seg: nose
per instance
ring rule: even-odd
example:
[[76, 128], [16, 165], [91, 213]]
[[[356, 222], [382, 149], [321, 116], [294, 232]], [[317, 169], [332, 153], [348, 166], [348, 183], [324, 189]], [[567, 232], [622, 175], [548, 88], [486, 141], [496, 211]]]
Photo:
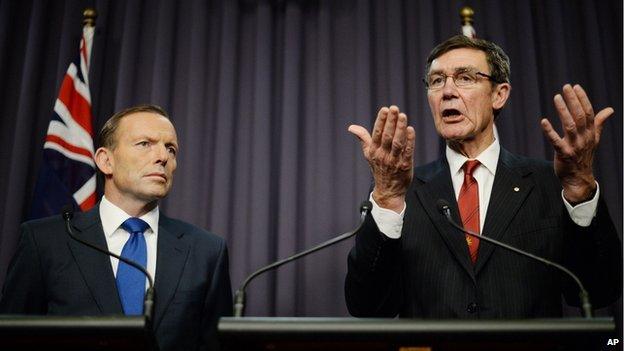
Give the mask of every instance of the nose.
[[162, 164], [163, 166], [166, 165], [170, 156], [167, 147], [163, 144], [158, 144], [156, 148], [155, 147], [156, 159], [156, 163]]
[[[452, 97], [457, 97], [457, 87], [454, 80], [452, 76], [447, 76], [446, 79], [445, 83], [442, 89], [443, 97], [445, 99], [454, 98]], [[450, 78], [450, 83], [449, 81]]]

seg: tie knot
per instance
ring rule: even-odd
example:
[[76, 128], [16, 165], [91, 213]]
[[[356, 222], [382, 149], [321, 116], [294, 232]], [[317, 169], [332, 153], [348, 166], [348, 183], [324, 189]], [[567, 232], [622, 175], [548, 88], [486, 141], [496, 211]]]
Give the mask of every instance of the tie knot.
[[475, 159], [476, 160], [469, 160], [465, 162], [463, 167], [464, 169], [464, 173], [467, 175], [472, 176], [472, 175], [474, 171], [480, 164], [480, 162], [479, 161]]
[[134, 217], [130, 217], [132, 218], [129, 218], [121, 224], [121, 227], [132, 234], [139, 233], [144, 233], [145, 231], [149, 226], [146, 222], [139, 218]]

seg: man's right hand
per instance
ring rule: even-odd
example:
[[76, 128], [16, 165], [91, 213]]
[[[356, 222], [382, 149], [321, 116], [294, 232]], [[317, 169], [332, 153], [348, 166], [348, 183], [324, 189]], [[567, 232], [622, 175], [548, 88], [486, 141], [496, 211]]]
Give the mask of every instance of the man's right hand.
[[348, 131], [357, 136], [361, 143], [363, 153], [371, 168], [375, 184], [373, 192], [373, 198], [380, 207], [392, 210], [399, 213], [404, 209], [405, 196], [413, 175], [413, 155], [415, 144], [415, 131], [413, 127], [407, 125], [407, 115], [400, 112], [398, 107], [393, 105], [389, 107], [382, 107], [379, 111], [373, 129], [372, 136], [364, 127], [357, 125], [350, 125]]

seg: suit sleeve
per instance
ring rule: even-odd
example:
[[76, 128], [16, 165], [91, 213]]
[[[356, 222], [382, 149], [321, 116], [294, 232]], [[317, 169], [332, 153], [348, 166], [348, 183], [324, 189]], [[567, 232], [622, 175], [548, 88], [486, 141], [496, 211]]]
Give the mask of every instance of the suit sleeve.
[[43, 272], [41, 266], [41, 261], [32, 228], [26, 223], [21, 225], [21, 232], [16, 252], [9, 265], [4, 285], [2, 298], [0, 301], [0, 313], [5, 314], [46, 314], [47, 308], [47, 304], [45, 298], [45, 289]]
[[400, 259], [400, 239], [391, 239], [380, 232], [372, 216], [368, 214], [363, 226], [356, 235], [355, 244], [348, 256], [348, 270], [345, 283], [345, 296], [348, 309], [351, 315], [358, 317], [393, 317], [398, 314], [402, 303], [402, 289]]
[[[564, 246], [563, 255], [564, 265], [577, 274], [588, 292], [594, 309], [607, 306], [616, 301], [622, 294], [622, 245], [602, 195], [599, 200], [596, 216], [588, 227], [582, 227], [575, 224], [568, 216], [564, 216]], [[567, 303], [574, 306], [579, 306], [578, 288], [570, 278], [564, 281], [564, 293]]]
[[232, 296], [229, 272], [229, 262], [227, 246], [223, 239], [220, 247], [215, 269], [211, 283], [208, 290], [204, 305], [204, 311], [201, 322], [202, 326], [202, 340], [199, 350], [219, 350], [217, 329], [219, 318], [225, 316], [232, 316]]

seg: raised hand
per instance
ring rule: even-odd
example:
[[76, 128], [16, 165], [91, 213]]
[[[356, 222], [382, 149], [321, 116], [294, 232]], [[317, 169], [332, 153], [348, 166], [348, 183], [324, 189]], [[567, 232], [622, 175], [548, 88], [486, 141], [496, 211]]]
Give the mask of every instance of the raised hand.
[[400, 112], [398, 107], [393, 105], [389, 108], [383, 106], [379, 111], [373, 129], [372, 136], [364, 127], [357, 125], [350, 125], [348, 131], [354, 134], [360, 140], [363, 153], [371, 168], [375, 184], [373, 195], [375, 202], [381, 207], [399, 212], [403, 209], [406, 193], [413, 176], [413, 155], [415, 143], [415, 131], [413, 127], [407, 125], [407, 115]]
[[554, 164], [554, 169], [561, 182], [564, 192], [564, 196], [571, 204], [577, 204], [590, 199], [596, 187], [592, 169], [594, 153], [599, 143], [602, 130], [605, 122], [614, 112], [612, 108], [608, 107], [595, 114], [586, 93], [580, 85], [573, 86], [566, 84], [563, 88], [562, 94], [557, 94], [554, 98], [554, 103], [563, 127], [563, 137], [559, 136], [547, 119], [541, 119], [541, 127], [555, 149]]

